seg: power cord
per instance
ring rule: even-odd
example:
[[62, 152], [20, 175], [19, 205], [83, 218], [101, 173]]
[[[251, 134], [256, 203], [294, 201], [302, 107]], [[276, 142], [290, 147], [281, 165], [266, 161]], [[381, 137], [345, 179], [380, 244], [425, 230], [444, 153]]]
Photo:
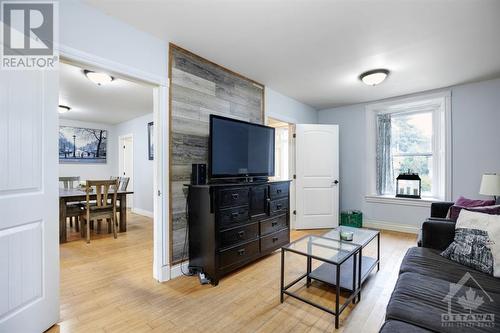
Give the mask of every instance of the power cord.
[[181, 273], [185, 276], [194, 276], [195, 274], [194, 272], [190, 271], [189, 270], [186, 274], [183, 270], [183, 264], [182, 264], [184, 261], [189, 259], [188, 256], [188, 242], [189, 222], [189, 204], [188, 206], [189, 198], [189, 188], [186, 196], [185, 215], [186, 220], [185, 235], [183, 249], [181, 256], [181, 267], [180, 265]]

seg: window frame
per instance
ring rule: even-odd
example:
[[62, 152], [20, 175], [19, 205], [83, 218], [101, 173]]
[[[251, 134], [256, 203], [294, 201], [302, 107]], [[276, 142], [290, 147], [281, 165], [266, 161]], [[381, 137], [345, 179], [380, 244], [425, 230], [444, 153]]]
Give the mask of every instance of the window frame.
[[[378, 114], [388, 113], [395, 114], [399, 113], [404, 114], [419, 113], [427, 111], [432, 111], [433, 119], [432, 158], [433, 170], [433, 178], [437, 178], [436, 182], [433, 181], [432, 192], [432, 197], [426, 197], [422, 199], [411, 199], [426, 202], [451, 200], [451, 154], [452, 150], [451, 143], [451, 91], [444, 91], [442, 92], [434, 93], [405, 98], [395, 99], [380, 103], [375, 103], [366, 105], [366, 143], [367, 155], [366, 172], [367, 176], [366, 181], [366, 199], [370, 202], [380, 202], [381, 199], [399, 200], [404, 203], [409, 201], [394, 196], [384, 195], [378, 195], [376, 191], [376, 146], [377, 124], [376, 118]], [[423, 156], [419, 152], [418, 156]]]

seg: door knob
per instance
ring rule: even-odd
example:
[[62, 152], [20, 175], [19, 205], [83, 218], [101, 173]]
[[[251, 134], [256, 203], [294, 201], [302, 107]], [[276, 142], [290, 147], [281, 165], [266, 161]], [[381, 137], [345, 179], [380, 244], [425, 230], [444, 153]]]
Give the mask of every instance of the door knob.
[[334, 180], [331, 184], [331, 186], [334, 186], [339, 184], [339, 181], [338, 180]]

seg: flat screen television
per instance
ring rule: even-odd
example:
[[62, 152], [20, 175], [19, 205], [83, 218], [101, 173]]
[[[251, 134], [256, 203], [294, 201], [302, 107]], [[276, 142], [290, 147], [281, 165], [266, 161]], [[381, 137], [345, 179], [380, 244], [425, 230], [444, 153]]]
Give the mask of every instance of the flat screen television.
[[274, 176], [275, 156], [274, 157], [275, 139], [275, 132], [274, 128], [224, 117], [214, 115], [210, 115], [209, 159], [209, 179], [225, 178], [264, 177]]

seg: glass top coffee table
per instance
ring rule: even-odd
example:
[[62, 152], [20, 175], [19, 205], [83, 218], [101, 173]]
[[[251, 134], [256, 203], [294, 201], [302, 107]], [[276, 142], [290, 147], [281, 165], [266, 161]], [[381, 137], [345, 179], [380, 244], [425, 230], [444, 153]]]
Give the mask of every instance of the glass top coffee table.
[[[362, 257], [361, 280], [361, 284], [365, 281], [368, 276], [376, 266], [378, 271], [380, 267], [380, 232], [377, 230], [362, 228], [356, 228], [344, 226], [340, 226], [322, 235], [323, 237], [330, 238], [351, 244], [356, 244], [362, 247], [360, 252]], [[310, 277], [317, 280], [334, 285], [335, 283], [335, 267], [325, 263], [310, 273]], [[377, 257], [366, 256], [362, 254], [362, 249], [376, 239], [377, 245]], [[343, 274], [344, 278], [341, 278], [340, 285], [343, 290], [353, 291], [351, 287], [352, 283], [348, 277]], [[342, 241], [340, 237], [340, 231], [348, 231], [353, 232], [353, 241]], [[340, 269], [343, 270], [349, 271], [353, 261], [347, 261], [345, 265]]]
[[[335, 327], [338, 329], [339, 317], [342, 312], [351, 302], [355, 303], [360, 300], [362, 283], [374, 268], [379, 266], [380, 254], [380, 231], [374, 230], [341, 226], [321, 236], [307, 235], [283, 247], [281, 253], [281, 282], [280, 301], [283, 302], [285, 294], [300, 300], [327, 312], [335, 316]], [[335, 287], [335, 306], [333, 310], [311, 301], [289, 290], [293, 286], [306, 277], [306, 287], [310, 286], [313, 279]], [[306, 273], [285, 285], [285, 252], [306, 256], [307, 260]], [[377, 237], [377, 259], [362, 255], [363, 248], [375, 239]], [[353, 241], [345, 241], [340, 239], [340, 231], [353, 231]], [[349, 294], [343, 304], [339, 304], [341, 290]], [[312, 270], [312, 260], [323, 262], [316, 269]]]
[[[339, 317], [343, 310], [349, 305], [351, 301], [356, 302], [355, 298], [359, 295], [360, 289], [360, 285], [355, 283], [361, 280], [359, 274], [361, 266], [361, 262], [358, 258], [362, 247], [359, 245], [345, 242], [321, 236], [307, 235], [281, 248], [281, 285], [280, 300], [283, 304], [285, 294], [325, 311], [335, 316], [335, 327], [338, 329]], [[311, 286], [311, 272], [313, 259], [323, 262], [323, 265], [327, 264], [334, 268], [335, 272], [334, 284], [336, 288], [335, 299], [335, 309], [331, 309], [307, 299], [294, 292], [287, 290], [306, 277], [306, 287]], [[286, 285], [285, 284], [285, 252], [290, 252], [307, 257], [307, 272]], [[351, 288], [352, 290], [349, 297], [340, 306], [341, 275], [341, 266], [350, 259], [359, 265], [350, 265]]]

